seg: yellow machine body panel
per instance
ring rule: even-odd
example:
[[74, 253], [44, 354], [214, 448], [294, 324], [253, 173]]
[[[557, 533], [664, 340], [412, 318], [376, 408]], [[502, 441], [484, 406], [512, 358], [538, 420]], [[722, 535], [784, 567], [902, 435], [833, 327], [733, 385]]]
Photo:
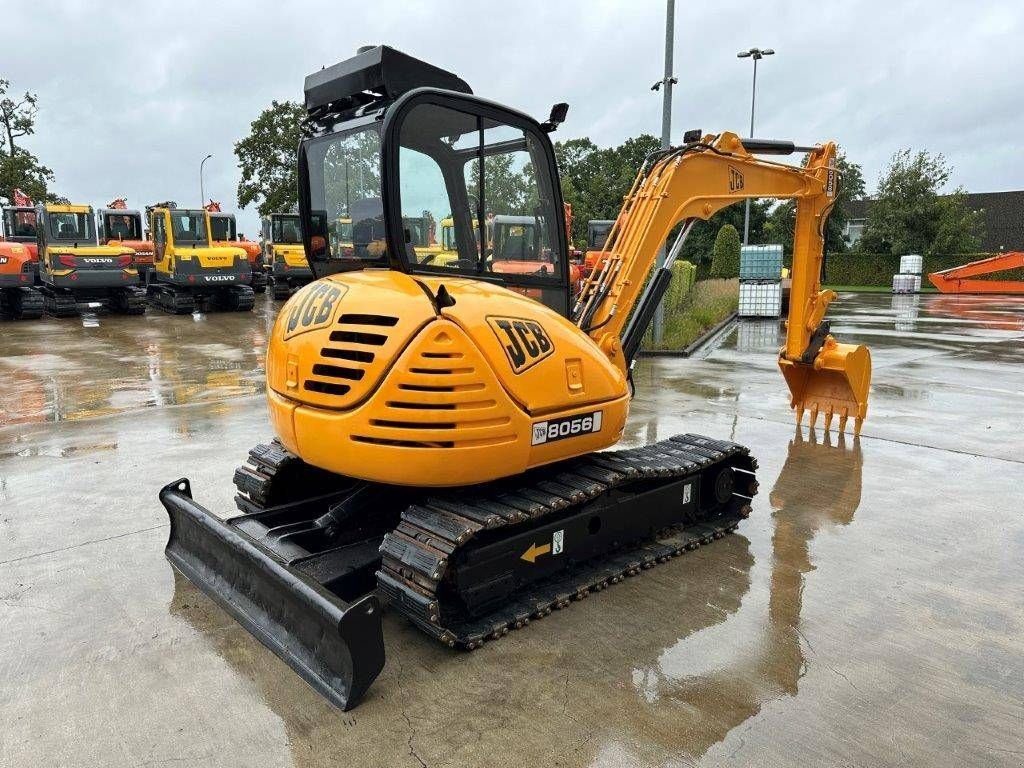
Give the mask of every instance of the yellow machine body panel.
[[304, 248], [301, 244], [284, 244], [274, 243], [271, 250], [271, 264], [277, 260], [281, 260], [291, 268], [308, 268]]
[[[366, 270], [323, 278], [303, 288], [290, 299], [276, 321], [268, 349], [268, 400], [275, 431], [285, 446], [311, 464], [326, 470], [376, 482], [436, 486], [468, 485], [520, 473], [527, 469], [613, 445], [620, 439], [628, 412], [629, 392], [625, 376], [592, 341], [557, 313], [508, 289], [469, 279], [415, 278], [396, 271]], [[456, 303], [436, 308], [427, 291], [435, 295], [442, 284]]]

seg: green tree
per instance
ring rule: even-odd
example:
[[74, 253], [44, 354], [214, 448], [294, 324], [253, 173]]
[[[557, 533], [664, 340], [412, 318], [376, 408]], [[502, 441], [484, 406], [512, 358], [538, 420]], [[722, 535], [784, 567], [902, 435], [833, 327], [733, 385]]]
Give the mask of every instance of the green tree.
[[713, 259], [711, 273], [714, 277], [725, 278], [737, 277], [739, 273], [741, 245], [739, 233], [736, 227], [731, 224], [725, 224], [720, 229], [715, 239], [713, 249]]
[[[842, 231], [850, 217], [850, 202], [864, 198], [865, 192], [865, 185], [861, 166], [849, 160], [841, 150], [837, 155], [835, 165], [838, 172], [839, 182], [837, 195], [826, 225], [824, 249], [826, 253], [843, 253], [850, 249], [849, 243]], [[795, 222], [795, 201], [784, 201], [774, 206], [765, 224], [764, 241], [783, 244], [785, 255], [790, 255], [792, 251]], [[807, 162], [806, 156], [802, 164]]]
[[894, 154], [888, 167], [881, 176], [876, 194], [869, 205], [864, 236], [858, 241], [857, 250], [866, 253], [886, 253], [896, 255], [915, 253], [926, 255], [973, 252], [980, 246], [982, 222], [980, 214], [967, 210], [963, 190], [958, 188], [952, 195], [940, 198], [939, 191], [951, 178], [952, 170], [942, 155], [931, 155], [925, 151], [914, 153], [906, 149]]
[[14, 189], [19, 188], [35, 200], [40, 201], [46, 200], [55, 201], [60, 198], [48, 192], [48, 185], [55, 179], [52, 170], [41, 164], [36, 156], [18, 144], [17, 139], [34, 134], [36, 116], [38, 112], [38, 95], [26, 91], [18, 100], [7, 95], [10, 84], [8, 80], [0, 78], [0, 193], [13, 200]]
[[[531, 163], [520, 169], [514, 168], [515, 162], [521, 159], [520, 153], [503, 153], [484, 157], [484, 204], [487, 212], [499, 215], [528, 215], [536, 202], [536, 177]], [[469, 190], [474, 196], [479, 190], [479, 162], [472, 162], [469, 166], [470, 171]]]
[[235, 143], [234, 150], [241, 172], [241, 179], [237, 189], [238, 205], [244, 209], [254, 202], [260, 215], [293, 210], [297, 204], [297, 148], [302, 136], [302, 124], [306, 116], [304, 106], [291, 101], [279, 102], [275, 100], [251, 123], [249, 136]]
[[[744, 204], [740, 202], [731, 205], [719, 211], [706, 221], [699, 221], [690, 232], [681, 252], [681, 258], [696, 263], [706, 263], [712, 260], [714, 246], [721, 229], [728, 224], [738, 233], [742, 232], [744, 224]], [[768, 213], [771, 203], [765, 200], [751, 200], [749, 242], [756, 244], [767, 242], [765, 235]]]
[[593, 141], [585, 137], [555, 143], [555, 152], [562, 181], [563, 198], [573, 206], [573, 241], [579, 248], [585, 245], [588, 220], [615, 219], [621, 209], [624, 196], [629, 192], [640, 166], [649, 154], [660, 147], [660, 140], [649, 134], [644, 134], [627, 140], [617, 147], [600, 149]]

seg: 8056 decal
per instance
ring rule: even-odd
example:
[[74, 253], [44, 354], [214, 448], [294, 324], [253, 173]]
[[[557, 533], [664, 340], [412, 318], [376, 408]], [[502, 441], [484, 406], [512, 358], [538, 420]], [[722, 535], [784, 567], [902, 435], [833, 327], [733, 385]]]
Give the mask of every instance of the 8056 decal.
[[602, 411], [589, 413], [534, 423], [532, 429], [532, 445], [538, 445], [578, 436], [600, 432], [602, 424]]

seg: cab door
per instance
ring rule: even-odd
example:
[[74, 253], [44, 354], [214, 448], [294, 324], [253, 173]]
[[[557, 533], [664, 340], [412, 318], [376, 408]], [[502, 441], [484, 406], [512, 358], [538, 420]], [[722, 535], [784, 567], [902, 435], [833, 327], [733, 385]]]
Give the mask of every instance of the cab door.
[[152, 215], [152, 222], [151, 227], [154, 245], [154, 258], [155, 266], [161, 271], [168, 273], [172, 270], [169, 258], [165, 263], [165, 260], [168, 255], [166, 211], [154, 211]]
[[[420, 91], [401, 99], [390, 110], [385, 121], [384, 180], [389, 224], [388, 243], [410, 272], [457, 274], [500, 284], [539, 301], [566, 317], [569, 312], [568, 265], [563, 203], [552, 148], [546, 133], [531, 118], [471, 97]], [[437, 222], [452, 219], [458, 258], [439, 262], [432, 250], [420, 245], [407, 223], [412, 220]], [[518, 235], [515, 259], [499, 248], [496, 221], [514, 221]]]

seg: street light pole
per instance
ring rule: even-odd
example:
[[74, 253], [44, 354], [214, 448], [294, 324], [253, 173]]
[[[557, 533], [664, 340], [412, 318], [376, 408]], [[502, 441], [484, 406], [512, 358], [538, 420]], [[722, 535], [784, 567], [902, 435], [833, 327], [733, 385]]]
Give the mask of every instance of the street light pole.
[[[757, 66], [760, 59], [766, 56], [774, 55], [774, 50], [769, 48], [764, 49], [752, 48], [746, 51], [742, 51], [737, 54], [738, 58], [753, 58], [753, 76], [751, 102], [750, 127], [749, 137], [753, 139], [754, 131], [755, 107], [756, 97]], [[747, 198], [745, 202], [745, 212], [744, 223], [743, 244], [748, 246], [749, 242], [750, 198]]]
[[200, 175], [201, 197], [200, 208], [205, 207], [205, 194], [203, 178], [203, 167], [206, 161], [212, 157], [212, 154], [208, 154], [201, 162], [200, 167]]
[[[673, 63], [674, 35], [674, 0], [667, 0], [666, 15], [666, 34], [665, 43], [664, 74], [663, 79], [656, 82], [650, 90], [659, 91], [664, 85], [661, 145], [662, 149], [670, 148], [671, 130], [672, 88], [679, 81], [672, 75]], [[664, 330], [664, 312], [663, 305], [659, 302], [653, 318], [653, 334], [655, 343], [660, 343], [662, 339]], [[659, 266], [663, 265], [665, 257], [665, 249], [663, 245], [658, 255], [657, 261]]]

